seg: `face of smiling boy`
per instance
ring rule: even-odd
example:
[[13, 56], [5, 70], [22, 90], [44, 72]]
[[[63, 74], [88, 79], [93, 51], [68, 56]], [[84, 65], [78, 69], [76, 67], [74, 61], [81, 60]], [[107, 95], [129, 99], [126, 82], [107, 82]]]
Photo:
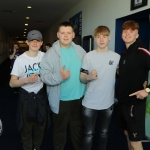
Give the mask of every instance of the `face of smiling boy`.
[[110, 36], [105, 35], [101, 34], [99, 34], [95, 36], [95, 41], [98, 47], [102, 49], [106, 48], [107, 47], [110, 40]]
[[130, 45], [135, 42], [138, 37], [139, 36], [138, 31], [136, 28], [135, 30], [129, 29], [125, 29], [127, 30], [123, 30], [122, 34], [122, 38], [125, 43], [125, 44]]
[[72, 28], [73, 27], [68, 26], [64, 27], [66, 26], [62, 26], [58, 29], [60, 30], [57, 32], [57, 37], [58, 37], [60, 42], [60, 46], [64, 48], [69, 48], [72, 41], [75, 36], [75, 34]]
[[40, 48], [43, 42], [41, 41], [36, 40], [32, 40], [30, 41], [26, 41], [27, 45], [29, 46], [29, 50], [33, 51], [34, 52], [38, 51]]

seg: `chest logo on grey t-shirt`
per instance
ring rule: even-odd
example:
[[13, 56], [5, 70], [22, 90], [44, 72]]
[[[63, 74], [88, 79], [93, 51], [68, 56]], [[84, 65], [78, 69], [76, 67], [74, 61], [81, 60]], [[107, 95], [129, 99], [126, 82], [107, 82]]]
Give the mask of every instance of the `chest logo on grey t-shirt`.
[[109, 63], [109, 65], [113, 65], [114, 61], [112, 60], [110, 60]]

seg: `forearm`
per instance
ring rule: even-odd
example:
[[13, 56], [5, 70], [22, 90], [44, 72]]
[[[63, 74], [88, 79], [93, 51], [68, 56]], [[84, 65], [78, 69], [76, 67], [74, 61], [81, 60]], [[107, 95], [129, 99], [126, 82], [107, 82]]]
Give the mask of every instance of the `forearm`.
[[59, 72], [53, 74], [50, 72], [48, 72], [42, 71], [41, 78], [43, 82], [47, 85], [55, 85], [60, 84], [63, 80]]
[[89, 81], [89, 75], [85, 74], [86, 73], [81, 73], [80, 76], [80, 81], [83, 83], [88, 83]]
[[41, 66], [41, 78], [43, 82], [47, 85], [51, 86], [52, 85], [57, 85], [61, 84], [61, 83], [63, 80], [60, 74], [60, 69], [54, 66], [56, 65], [54, 64], [58, 63], [52, 59], [48, 58], [52, 56], [49, 56], [49, 52], [47, 55], [45, 54], [42, 59], [40, 66]]
[[13, 59], [15, 55], [15, 51], [13, 54], [8, 57], [11, 59]]
[[15, 87], [21, 87], [23, 85], [28, 83], [28, 82], [27, 78], [22, 78], [24, 79], [11, 79], [9, 83], [10, 87], [14, 88]]

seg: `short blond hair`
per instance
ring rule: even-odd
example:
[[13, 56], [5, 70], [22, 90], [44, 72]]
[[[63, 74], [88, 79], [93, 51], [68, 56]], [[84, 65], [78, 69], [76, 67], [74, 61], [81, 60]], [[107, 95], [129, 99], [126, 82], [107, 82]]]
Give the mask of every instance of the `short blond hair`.
[[98, 26], [94, 31], [94, 36], [96, 36], [100, 34], [103, 35], [109, 36], [110, 35], [110, 31], [108, 27], [106, 26]]

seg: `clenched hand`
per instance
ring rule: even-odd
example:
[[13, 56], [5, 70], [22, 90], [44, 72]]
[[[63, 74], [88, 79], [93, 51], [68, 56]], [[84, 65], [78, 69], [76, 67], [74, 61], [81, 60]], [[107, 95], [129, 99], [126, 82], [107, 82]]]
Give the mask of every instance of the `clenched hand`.
[[65, 66], [62, 66], [60, 70], [60, 74], [63, 80], [65, 80], [69, 78], [70, 76], [70, 71], [68, 70], [64, 70]]
[[41, 74], [40, 72], [36, 74], [32, 74], [31, 76], [27, 77], [27, 79], [26, 83], [33, 83], [38, 81], [38, 75]]

